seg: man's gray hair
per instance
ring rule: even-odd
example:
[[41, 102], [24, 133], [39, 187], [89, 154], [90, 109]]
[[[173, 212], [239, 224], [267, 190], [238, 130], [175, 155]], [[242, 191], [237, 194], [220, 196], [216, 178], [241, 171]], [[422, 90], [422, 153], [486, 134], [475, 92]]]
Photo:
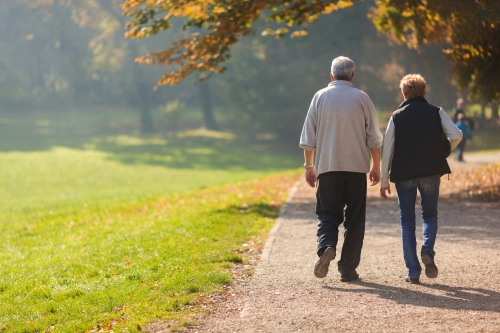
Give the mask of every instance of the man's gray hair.
[[349, 58], [344, 56], [339, 56], [332, 61], [331, 72], [335, 80], [341, 80], [350, 81], [354, 73], [355, 69], [355, 65], [353, 61]]

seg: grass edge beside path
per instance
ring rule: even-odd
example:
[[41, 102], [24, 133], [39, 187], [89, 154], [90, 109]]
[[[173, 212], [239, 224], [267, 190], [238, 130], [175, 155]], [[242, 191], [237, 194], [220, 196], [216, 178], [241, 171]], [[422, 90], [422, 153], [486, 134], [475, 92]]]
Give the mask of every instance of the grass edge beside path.
[[0, 307], [0, 332], [135, 332], [148, 322], [176, 320], [181, 323], [194, 312], [202, 310], [197, 301], [200, 296], [219, 291], [232, 279], [228, 269], [246, 259], [236, 251], [253, 238], [256, 244], [270, 231], [290, 188], [297, 181], [298, 171], [230, 185], [220, 186], [128, 204], [114, 205], [103, 211], [86, 211], [76, 215], [52, 217], [48, 215], [35, 223], [17, 230], [0, 242], [0, 278], [0, 303], [7, 305]]

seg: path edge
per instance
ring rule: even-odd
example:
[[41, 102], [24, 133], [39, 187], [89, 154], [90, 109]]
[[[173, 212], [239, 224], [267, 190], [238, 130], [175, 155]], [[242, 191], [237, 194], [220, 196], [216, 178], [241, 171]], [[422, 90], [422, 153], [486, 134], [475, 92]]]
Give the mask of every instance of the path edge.
[[287, 210], [302, 180], [298, 180], [291, 188], [289, 191], [287, 198], [281, 208], [278, 217], [275, 222], [273, 227], [270, 232], [267, 240], [264, 247], [262, 254], [260, 258], [260, 262], [267, 261], [269, 257], [276, 235], [282, 223], [282, 221]]

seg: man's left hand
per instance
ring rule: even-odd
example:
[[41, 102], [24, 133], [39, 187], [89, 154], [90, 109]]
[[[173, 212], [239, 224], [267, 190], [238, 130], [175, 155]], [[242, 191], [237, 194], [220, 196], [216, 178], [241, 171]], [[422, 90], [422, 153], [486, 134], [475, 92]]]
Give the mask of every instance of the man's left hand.
[[379, 183], [381, 178], [381, 173], [380, 169], [376, 168], [372, 168], [370, 171], [369, 176], [370, 182], [371, 180], [370, 186], [373, 186]]
[[305, 177], [307, 184], [312, 187], [316, 187], [316, 175], [314, 166], [309, 168], [306, 168], [305, 173]]

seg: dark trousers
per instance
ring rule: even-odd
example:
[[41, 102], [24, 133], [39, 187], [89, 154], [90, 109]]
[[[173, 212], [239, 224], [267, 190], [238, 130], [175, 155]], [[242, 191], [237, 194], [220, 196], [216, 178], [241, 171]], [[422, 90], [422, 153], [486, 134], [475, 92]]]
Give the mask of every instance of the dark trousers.
[[457, 147], [456, 154], [456, 159], [459, 161], [463, 161], [463, 153], [465, 149], [466, 145], [467, 138], [466, 140], [465, 136], [458, 145]]
[[341, 258], [338, 263], [338, 268], [340, 272], [347, 272], [355, 270], [359, 264], [365, 229], [366, 205], [367, 181], [365, 173], [347, 172], [330, 172], [319, 175], [319, 183], [316, 194], [317, 200], [316, 213], [319, 219], [317, 232], [318, 252], [320, 256], [326, 247], [336, 247], [338, 240], [338, 229], [340, 224], [344, 223], [344, 242], [341, 254]]

